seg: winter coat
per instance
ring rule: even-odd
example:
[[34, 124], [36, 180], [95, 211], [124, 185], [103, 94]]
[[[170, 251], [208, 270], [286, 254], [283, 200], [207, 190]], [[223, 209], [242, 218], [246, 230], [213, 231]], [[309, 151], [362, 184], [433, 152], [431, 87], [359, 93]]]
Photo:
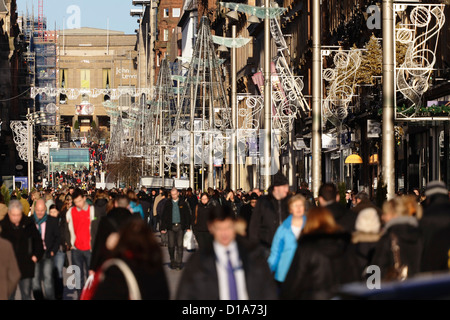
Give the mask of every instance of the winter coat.
[[21, 276], [18, 264], [14, 252], [13, 248], [10, 242], [4, 239], [0, 238], [0, 300], [8, 300], [16, 288]]
[[145, 219], [144, 211], [143, 210], [142, 205], [135, 203], [137, 202], [131, 201], [130, 202], [130, 211], [134, 213], [139, 213], [142, 219]]
[[137, 219], [141, 216], [137, 213], [131, 213], [127, 208], [118, 208], [114, 208], [104, 217], [100, 218], [98, 229], [92, 250], [90, 270], [96, 271], [109, 256], [110, 254], [109, 250], [106, 247], [106, 241], [110, 234], [114, 232], [118, 232], [123, 225], [127, 223], [131, 219]]
[[383, 229], [381, 237], [376, 246], [372, 260], [370, 264], [379, 266], [381, 270], [381, 278], [385, 277], [388, 272], [394, 265], [394, 256], [391, 247], [391, 233], [395, 234], [398, 239], [398, 245], [400, 249], [400, 264], [408, 266], [408, 277], [411, 277], [420, 272], [420, 263], [422, 254], [423, 240], [421, 232], [419, 228], [417, 219], [415, 217], [405, 216], [392, 219], [388, 222]]
[[248, 236], [251, 217], [252, 215], [254, 210], [254, 206], [253, 208], [250, 203], [249, 203], [241, 207], [241, 209], [239, 215], [241, 217], [245, 220], [247, 224], [246, 229], [246, 233]]
[[21, 274], [21, 279], [30, 278], [34, 278], [35, 263], [31, 260], [32, 256], [36, 256], [38, 261], [43, 257], [44, 253], [43, 243], [41, 237], [33, 219], [24, 215], [21, 220], [18, 227], [14, 226], [9, 219], [8, 215], [0, 222], [1, 230], [1, 236], [5, 239], [9, 240], [12, 243]]
[[108, 203], [108, 200], [104, 198], [100, 198], [102, 199], [97, 199], [94, 204], [94, 209], [95, 215], [94, 219], [91, 223], [91, 247], [92, 249], [95, 240], [98, 228], [99, 222], [102, 217], [106, 216], [106, 207]]
[[[161, 225], [160, 230], [172, 230], [172, 209], [173, 205], [171, 199], [168, 199], [165, 204], [161, 218]], [[180, 222], [182, 230], [190, 229], [191, 221], [191, 217], [190, 210], [187, 203], [179, 199], [178, 204], [180, 212]]]
[[228, 200], [224, 200], [223, 206], [228, 208], [233, 212], [236, 217], [239, 215], [242, 206], [242, 202], [239, 199], [235, 198], [234, 201]]
[[351, 234], [344, 232], [337, 232], [335, 233], [317, 233], [302, 235], [299, 239], [297, 248], [290, 268], [281, 289], [281, 299], [288, 300], [325, 300], [333, 298], [342, 284], [348, 283], [360, 280], [355, 254], [352, 247], [351, 240]]
[[[291, 263], [297, 248], [297, 239], [294, 234], [291, 227], [293, 218], [291, 214], [282, 224], [277, 230], [273, 239], [270, 254], [268, 261], [269, 266], [272, 272], [275, 272], [275, 280], [282, 282], [285, 280], [286, 275], [289, 270]], [[303, 227], [306, 221], [306, 216], [303, 216]]]
[[440, 233], [445, 229], [450, 228], [450, 202], [446, 196], [434, 195], [430, 204], [425, 206], [424, 207], [423, 217], [419, 220], [419, 224], [423, 238], [423, 249], [421, 265], [421, 272], [435, 271], [433, 266], [428, 262], [432, 262], [426, 258], [432, 255], [429, 251], [433, 249], [432, 244], [433, 238], [437, 237], [436, 234]]
[[[136, 280], [138, 285], [142, 300], [170, 300], [168, 282], [162, 265], [157, 271], [149, 272], [147, 268], [131, 260], [126, 259], [122, 259], [128, 265]], [[98, 284], [94, 294], [92, 300], [129, 300], [129, 293], [128, 286], [122, 271], [116, 266], [110, 266], [104, 273], [104, 280]]]
[[369, 233], [357, 231], [352, 234], [352, 242], [353, 242], [358, 264], [359, 274], [361, 275], [361, 279], [365, 279], [365, 275], [366, 275], [365, 271], [368, 265], [369, 266], [374, 254], [376, 245], [380, 238], [380, 234], [376, 233]]
[[421, 271], [432, 272], [448, 272], [450, 268], [449, 262], [450, 260], [450, 227], [447, 227], [435, 233], [432, 237], [429, 242], [429, 247], [423, 251], [424, 256], [422, 258], [423, 266], [427, 267]]
[[213, 209], [211, 205], [208, 202], [205, 206], [203, 203], [199, 202], [194, 211], [194, 213], [192, 216], [192, 221], [193, 231], [196, 232], [208, 232], [208, 220], [209, 216]]
[[271, 193], [260, 197], [254, 210], [251, 219], [249, 229], [249, 239], [258, 243], [269, 249], [270, 249], [273, 237], [277, 229], [288, 216], [289, 214], [287, 202], [289, 202], [287, 198], [279, 201], [274, 198]]
[[[177, 300], [219, 300], [220, 297], [219, 292], [218, 278], [216, 266], [216, 257], [212, 241], [209, 241], [207, 246], [192, 254], [186, 264], [185, 269], [181, 276], [176, 297]], [[266, 261], [261, 247], [249, 241], [237, 235], [236, 240], [240, 257], [244, 271], [248, 296], [250, 300], [275, 300], [277, 297], [276, 286]]]
[[187, 202], [191, 210], [192, 214], [193, 214], [197, 205], [198, 204], [199, 204], [198, 198], [194, 195], [191, 196], [186, 198], [186, 202]]
[[50, 258], [51, 256], [52, 251], [54, 255], [58, 252], [61, 240], [61, 236], [58, 221], [58, 219], [54, 217], [50, 216], [47, 217], [47, 218], [45, 230], [45, 236], [44, 241], [46, 250], [45, 251], [44, 257], [46, 258]]

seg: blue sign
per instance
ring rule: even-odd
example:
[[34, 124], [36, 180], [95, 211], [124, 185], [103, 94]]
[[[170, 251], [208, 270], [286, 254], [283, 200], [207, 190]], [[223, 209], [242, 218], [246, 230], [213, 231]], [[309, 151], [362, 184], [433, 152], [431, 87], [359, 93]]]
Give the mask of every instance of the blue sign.
[[28, 177], [15, 177], [15, 187], [21, 189], [19, 190], [27, 189], [28, 191]]

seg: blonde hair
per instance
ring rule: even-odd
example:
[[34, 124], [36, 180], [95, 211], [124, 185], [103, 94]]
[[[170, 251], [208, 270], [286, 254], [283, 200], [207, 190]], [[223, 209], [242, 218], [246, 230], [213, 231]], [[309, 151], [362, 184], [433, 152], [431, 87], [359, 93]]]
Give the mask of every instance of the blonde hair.
[[393, 214], [393, 216], [397, 217], [406, 216], [410, 216], [408, 207], [407, 206], [404, 200], [403, 201], [401, 197], [397, 197], [385, 202], [382, 207], [383, 214], [389, 212]]
[[410, 216], [414, 216], [418, 219], [422, 219], [423, 210], [421, 205], [417, 202], [416, 197], [417, 196], [410, 195], [406, 195], [401, 198], [408, 210], [408, 212]]
[[292, 204], [298, 201], [302, 201], [303, 205], [306, 205], [306, 198], [302, 195], [300, 193], [289, 198], [288, 203], [288, 209], [290, 209]]
[[337, 231], [341, 231], [342, 229], [336, 222], [331, 212], [327, 209], [323, 207], [314, 207], [308, 211], [306, 222], [304, 227], [302, 231], [303, 234], [309, 234], [322, 232], [327, 233], [333, 233]]

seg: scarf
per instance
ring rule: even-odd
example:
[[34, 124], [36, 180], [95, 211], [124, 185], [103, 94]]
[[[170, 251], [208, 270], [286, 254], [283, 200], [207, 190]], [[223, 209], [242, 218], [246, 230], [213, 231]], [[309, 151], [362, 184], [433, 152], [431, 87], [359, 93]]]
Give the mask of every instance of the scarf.
[[47, 221], [48, 215], [46, 212], [45, 215], [40, 219], [39, 220], [37, 216], [35, 212], [34, 214], [34, 218], [35, 222], [38, 226], [39, 233], [42, 234], [41, 228], [41, 224]]

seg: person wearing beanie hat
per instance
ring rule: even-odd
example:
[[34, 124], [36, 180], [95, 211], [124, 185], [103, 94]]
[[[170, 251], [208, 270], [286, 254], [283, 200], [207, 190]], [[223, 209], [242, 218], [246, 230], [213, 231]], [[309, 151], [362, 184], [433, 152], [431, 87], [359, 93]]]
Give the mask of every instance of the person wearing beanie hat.
[[420, 228], [423, 235], [423, 250], [421, 268], [421, 272], [429, 272], [434, 271], [435, 267], [431, 258], [433, 249], [433, 239], [438, 234], [442, 233], [442, 231], [450, 228], [450, 201], [448, 195], [448, 190], [444, 182], [438, 181], [430, 181], [426, 187], [425, 192], [426, 199], [423, 203], [423, 216], [419, 222]]
[[267, 195], [261, 196], [258, 200], [256, 206], [253, 211], [250, 221], [249, 230], [249, 239], [254, 242], [262, 245], [265, 250], [266, 258], [268, 258], [270, 254], [270, 250], [273, 238], [277, 229], [289, 215], [288, 207], [289, 181], [280, 171], [272, 177], [272, 184]]

